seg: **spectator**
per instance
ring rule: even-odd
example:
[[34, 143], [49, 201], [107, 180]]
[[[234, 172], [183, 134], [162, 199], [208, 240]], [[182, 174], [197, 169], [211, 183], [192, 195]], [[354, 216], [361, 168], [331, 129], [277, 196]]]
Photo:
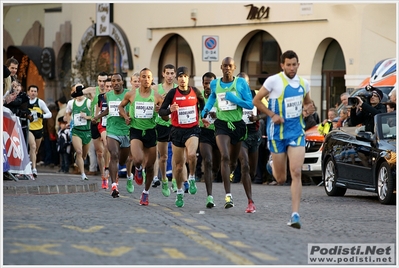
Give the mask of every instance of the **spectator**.
[[396, 103], [396, 93], [397, 89], [396, 84], [395, 86], [391, 91], [389, 94], [389, 100], [392, 102]]
[[[59, 109], [56, 118], [56, 122], [59, 122], [59, 118], [64, 116], [65, 114], [66, 109], [67, 105], [67, 100], [65, 96], [64, 95], [58, 99], [56, 103], [57, 103]], [[57, 123], [56, 128], [57, 133], [59, 130], [59, 126]]]
[[318, 125], [317, 124], [314, 117], [306, 110], [308, 109], [303, 109], [302, 114], [305, 126], [304, 129], [306, 131], [314, 126]]
[[395, 112], [396, 110], [396, 103], [394, 102], [390, 102], [386, 103], [386, 108], [388, 113]]
[[68, 127], [68, 123], [65, 121], [63, 116], [58, 118], [58, 122], [59, 128], [57, 142], [57, 151], [60, 155], [60, 167], [59, 172], [68, 173], [69, 173], [69, 167], [70, 163], [69, 162], [70, 158], [71, 146], [70, 129]]
[[312, 99], [312, 103], [314, 107], [314, 112], [311, 113], [311, 114], [315, 120], [315, 121], [318, 125], [320, 122], [320, 118], [317, 112], [317, 108], [313, 100]]
[[52, 114], [51, 118], [45, 119], [43, 122], [43, 127], [44, 133], [43, 140], [44, 150], [44, 165], [47, 166], [53, 167], [59, 164], [59, 158], [57, 154], [57, 133], [55, 128], [56, 124], [56, 118], [58, 111], [56, 104], [53, 102], [46, 104]]
[[349, 93], [347, 92], [345, 92], [341, 94], [340, 97], [341, 103], [343, 106], [347, 106], [348, 104]]
[[330, 108], [328, 112], [328, 118], [326, 119], [318, 126], [318, 130], [321, 135], [325, 135], [329, 133], [332, 129], [336, 127], [336, 122], [334, 125], [334, 120], [337, 116], [336, 109], [334, 108]]
[[351, 122], [350, 121], [350, 110], [349, 110], [345, 107], [343, 107], [340, 111], [340, 117], [337, 123], [336, 127], [340, 128], [341, 127], [352, 126]]
[[13, 57], [10, 58], [6, 60], [5, 65], [7, 67], [10, 72], [10, 76], [13, 83], [13, 81], [18, 81], [17, 74], [19, 62]]
[[[383, 92], [376, 88], [371, 87], [372, 96], [368, 102], [364, 102], [359, 96], [355, 96], [358, 100], [357, 104], [352, 106], [350, 113], [350, 116], [352, 124], [355, 125], [361, 124], [365, 126], [365, 131], [374, 133], [374, 115], [381, 113], [386, 113], [386, 109], [385, 105], [381, 104], [381, 101], [383, 97]], [[359, 112], [356, 112], [358, 108]]]

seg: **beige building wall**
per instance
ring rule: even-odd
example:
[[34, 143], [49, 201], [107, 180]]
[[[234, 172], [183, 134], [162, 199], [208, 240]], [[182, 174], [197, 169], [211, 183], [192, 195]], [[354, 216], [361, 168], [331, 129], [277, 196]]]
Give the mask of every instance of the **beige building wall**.
[[[121, 27], [127, 36], [131, 49], [139, 48], [139, 55], [135, 56], [132, 50], [134, 70], [128, 70], [128, 76], [147, 66], [156, 75], [158, 70], [158, 62], [162, 48], [170, 36], [178, 34], [186, 40], [193, 54], [195, 70], [195, 85], [201, 87], [201, 75], [209, 70], [209, 62], [202, 61], [202, 35], [219, 35], [219, 62], [211, 62], [211, 69], [217, 76], [221, 76], [220, 65], [222, 59], [227, 56], [231, 56], [236, 60], [237, 74], [240, 70], [242, 53], [254, 31], [263, 30], [273, 36], [283, 51], [291, 49], [298, 53], [300, 64], [298, 74], [310, 80], [314, 99], [321, 99], [322, 64], [326, 49], [331, 40], [337, 40], [343, 52], [346, 71], [345, 82], [346, 88], [354, 88], [369, 75], [375, 64], [382, 59], [397, 56], [397, 14], [398, 8], [396, 3], [304, 3], [254, 2], [257, 7], [269, 7], [269, 18], [260, 20], [247, 20], [249, 10], [248, 3], [174, 3], [114, 3], [113, 22]], [[33, 22], [37, 20], [45, 27], [45, 46], [51, 46], [61, 25], [68, 21], [72, 23], [72, 59], [75, 58], [84, 33], [96, 19], [96, 3], [70, 4], [66, 2], [57, 4], [30, 4], [18, 5], [3, 9], [4, 29], [10, 33], [16, 45], [20, 45], [26, 33], [31, 27]], [[44, 13], [44, 8], [49, 8], [62, 6], [62, 13]], [[193, 13], [196, 18], [195, 22], [191, 17]], [[155, 76], [155, 82], [160, 80]], [[17, 17], [21, 20], [16, 23]]]

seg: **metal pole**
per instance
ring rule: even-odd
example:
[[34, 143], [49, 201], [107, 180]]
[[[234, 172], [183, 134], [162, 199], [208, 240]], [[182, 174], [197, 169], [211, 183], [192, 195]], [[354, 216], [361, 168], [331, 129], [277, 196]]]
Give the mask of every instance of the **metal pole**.
[[209, 72], [211, 72], [211, 61], [209, 61]]

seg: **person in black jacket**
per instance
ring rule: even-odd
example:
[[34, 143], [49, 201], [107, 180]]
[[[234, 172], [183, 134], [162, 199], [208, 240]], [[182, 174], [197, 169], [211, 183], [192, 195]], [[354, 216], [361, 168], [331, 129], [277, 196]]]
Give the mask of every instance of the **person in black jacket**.
[[370, 86], [372, 95], [368, 103], [363, 101], [359, 96], [355, 96], [358, 99], [357, 104], [352, 106], [350, 113], [350, 117], [352, 125], [356, 125], [361, 124], [365, 126], [365, 131], [374, 133], [374, 115], [381, 113], [386, 113], [386, 109], [385, 105], [381, 104], [381, 101], [383, 97], [383, 92], [376, 88]]

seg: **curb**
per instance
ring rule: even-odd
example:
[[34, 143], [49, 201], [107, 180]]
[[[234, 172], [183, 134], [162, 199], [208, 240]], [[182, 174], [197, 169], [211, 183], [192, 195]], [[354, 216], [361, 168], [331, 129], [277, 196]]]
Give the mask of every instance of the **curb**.
[[75, 193], [96, 192], [99, 190], [98, 183], [90, 183], [92, 184], [76, 185], [49, 185], [27, 186], [3, 186], [3, 195], [8, 195], [29, 194], [37, 195], [50, 194], [60, 194]]

